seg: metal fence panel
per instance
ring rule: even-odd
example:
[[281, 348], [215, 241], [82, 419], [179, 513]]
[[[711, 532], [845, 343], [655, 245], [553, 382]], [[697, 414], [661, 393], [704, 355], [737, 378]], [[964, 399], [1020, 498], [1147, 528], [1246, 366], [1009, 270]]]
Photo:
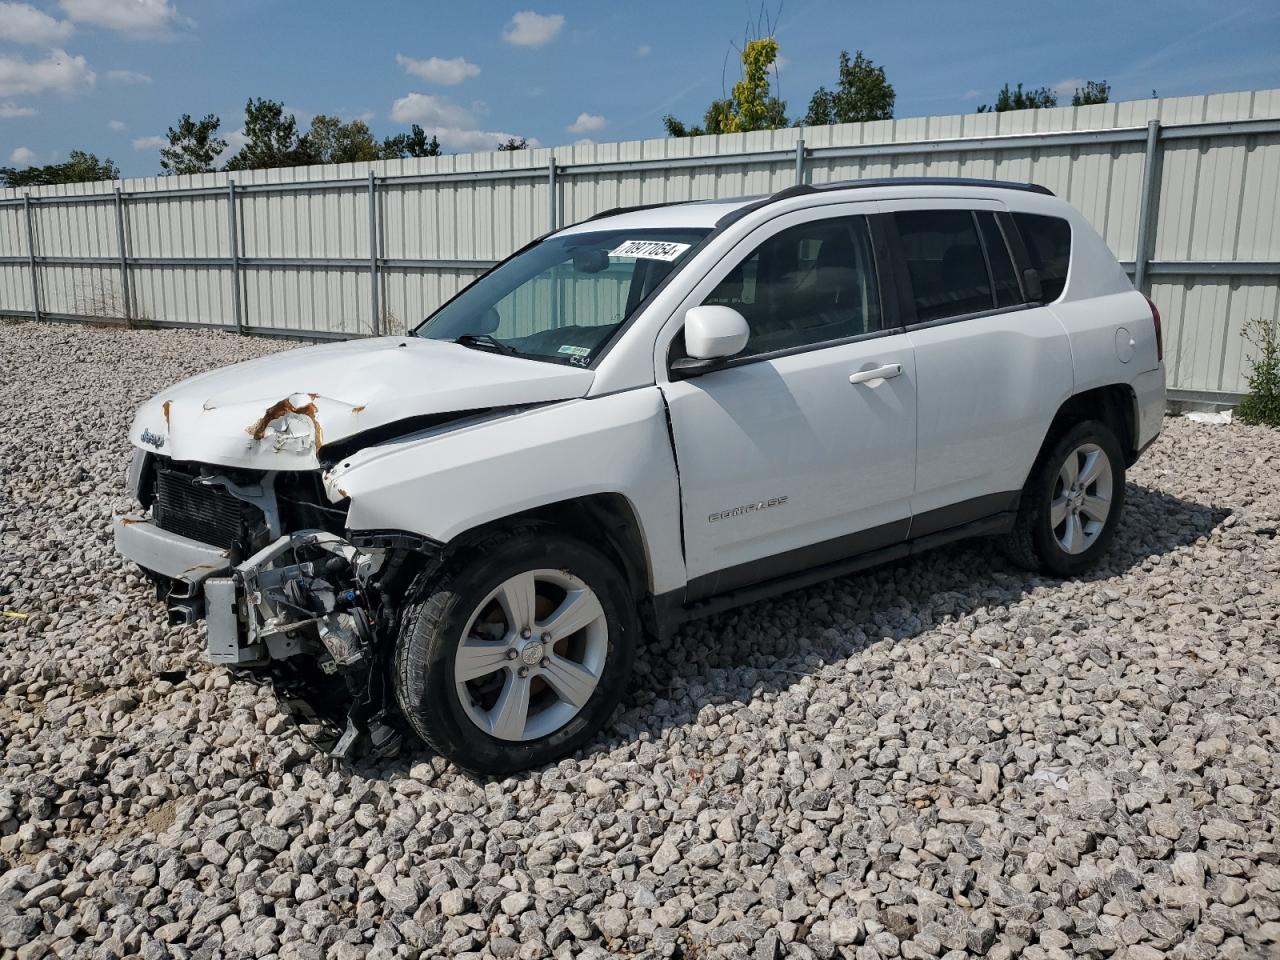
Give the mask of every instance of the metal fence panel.
[[[800, 170], [806, 182], [908, 175], [963, 176], [1029, 181], [1045, 185], [1081, 210], [1121, 260], [1139, 269], [1165, 320], [1171, 388], [1214, 393], [1242, 391], [1249, 368], [1242, 328], [1253, 317], [1280, 322], [1280, 89], [1003, 113], [927, 117], [681, 139], [661, 139], [366, 163], [130, 180], [0, 191], [0, 314], [207, 326], [322, 337], [399, 333], [439, 306], [493, 263], [549, 229], [619, 206], [766, 194], [792, 186]], [[1150, 165], [1154, 198], [1145, 222], [1142, 208], [1150, 121], [1158, 122]], [[569, 304], [584, 317], [599, 305]]]

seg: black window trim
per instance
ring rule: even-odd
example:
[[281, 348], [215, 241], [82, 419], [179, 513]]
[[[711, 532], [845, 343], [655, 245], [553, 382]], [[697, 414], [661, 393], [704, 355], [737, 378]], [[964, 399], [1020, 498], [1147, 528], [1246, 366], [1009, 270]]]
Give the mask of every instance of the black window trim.
[[[871, 243], [875, 277], [877, 285], [882, 325], [880, 329], [851, 336], [820, 341], [747, 356], [726, 358], [692, 375], [703, 376], [723, 370], [856, 343], [904, 333], [907, 328], [901, 321], [901, 292], [892, 284], [895, 275], [889, 238], [885, 233], [881, 221], [885, 215], [872, 212], [838, 214], [832, 217], [818, 218], [794, 226], [801, 226], [822, 220], [848, 219], [861, 217], [866, 220]], [[669, 380], [687, 379], [689, 374], [678, 374], [672, 370], [672, 363], [678, 358], [677, 347], [683, 348], [683, 327], [670, 342], [667, 353], [667, 370]], [[761, 244], [790, 228], [784, 227], [752, 247], [735, 265], [743, 263], [755, 254]]]

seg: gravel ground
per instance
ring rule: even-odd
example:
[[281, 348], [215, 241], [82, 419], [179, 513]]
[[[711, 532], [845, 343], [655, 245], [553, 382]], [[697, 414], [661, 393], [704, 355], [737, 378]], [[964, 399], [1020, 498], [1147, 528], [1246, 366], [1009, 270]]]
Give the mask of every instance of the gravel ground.
[[1280, 435], [1263, 429], [1168, 420], [1162, 438], [1131, 473], [1125, 517], [1109, 559], [1093, 578], [1061, 583], [1015, 572], [985, 543], [954, 548], [695, 624], [642, 655], [637, 678], [611, 729], [580, 756], [514, 779], [478, 782], [421, 751], [375, 767], [342, 768], [315, 753], [266, 689], [202, 662], [200, 629], [168, 630], [153, 592], [112, 553], [109, 520], [124, 509], [125, 432], [133, 406], [168, 383], [203, 368], [285, 347], [278, 343], [188, 332], [117, 332], [20, 323], [0, 328], [0, 603], [29, 617], [0, 619], [0, 957], [132, 957], [655, 956], [773, 958], [1012, 957], [1280, 957], [1280, 656], [1276, 649], [1280, 559]]

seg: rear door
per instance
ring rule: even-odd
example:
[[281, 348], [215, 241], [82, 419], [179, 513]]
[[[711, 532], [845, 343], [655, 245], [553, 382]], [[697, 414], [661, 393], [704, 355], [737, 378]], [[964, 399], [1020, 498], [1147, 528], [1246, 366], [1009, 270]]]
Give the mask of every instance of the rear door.
[[[668, 404], [679, 472], [690, 601], [779, 577], [905, 540], [909, 523], [915, 452], [915, 377], [910, 341], [891, 319], [897, 314], [878, 282], [876, 261], [887, 254], [867, 220], [875, 205], [845, 204], [782, 215], [745, 238], [694, 290], [671, 323], [681, 325], [684, 309], [704, 303], [730, 306], [744, 315], [752, 331], [746, 350], [723, 367], [683, 381], [666, 376], [671, 353], [661, 356], [658, 380]], [[678, 336], [671, 346], [678, 355], [683, 341]]]
[[907, 333], [916, 357], [917, 448], [912, 538], [1010, 509], [1020, 492], [1056, 410], [1072, 391], [1071, 349], [1065, 329], [1050, 310], [1024, 296], [1009, 246], [1013, 228], [1003, 204], [975, 199], [883, 202], [895, 248]]

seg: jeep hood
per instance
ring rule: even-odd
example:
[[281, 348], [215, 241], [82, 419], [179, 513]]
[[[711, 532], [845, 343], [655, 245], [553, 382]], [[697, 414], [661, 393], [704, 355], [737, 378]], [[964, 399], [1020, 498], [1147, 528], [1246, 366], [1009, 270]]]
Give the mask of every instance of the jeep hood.
[[590, 370], [471, 349], [449, 342], [408, 336], [367, 339], [307, 347], [263, 357], [201, 374], [160, 392], [140, 408], [129, 436], [134, 446], [176, 459], [269, 470], [299, 470], [319, 468], [321, 448], [373, 429], [403, 423], [408, 431], [423, 423], [416, 418], [580, 398], [588, 392], [595, 376]]

